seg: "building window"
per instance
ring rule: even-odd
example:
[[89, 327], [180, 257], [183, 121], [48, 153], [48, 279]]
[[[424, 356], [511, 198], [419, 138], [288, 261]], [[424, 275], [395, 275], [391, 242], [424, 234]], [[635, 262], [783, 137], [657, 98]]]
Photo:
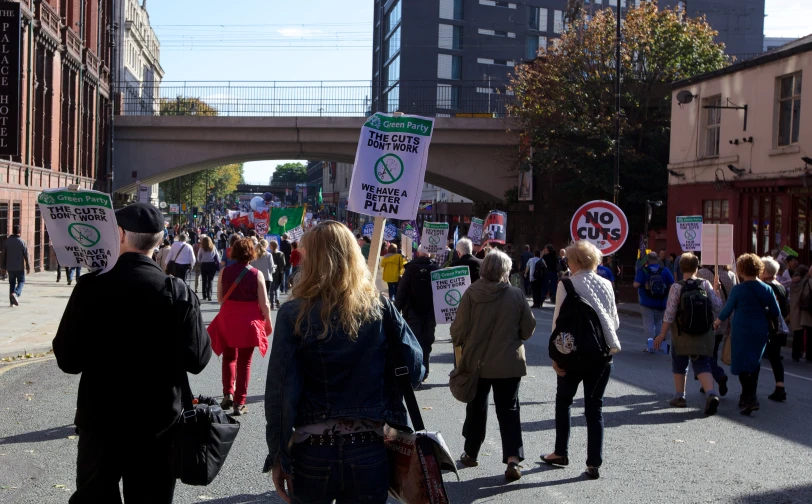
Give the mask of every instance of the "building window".
[[546, 32], [548, 28], [548, 8], [528, 7], [528, 29]]
[[483, 5], [499, 7], [507, 8], [512, 9], [516, 9], [517, 7], [515, 3], [497, 0], [479, 0], [479, 4]]
[[386, 94], [386, 110], [391, 113], [398, 111], [399, 107], [399, 87], [400, 86], [396, 85], [389, 90]]
[[390, 59], [399, 51], [400, 47], [400, 27], [398, 27], [389, 37], [385, 42], [385, 48], [386, 60]]
[[513, 32], [501, 31], [497, 30], [485, 29], [478, 29], [478, 33], [482, 35], [486, 35], [493, 36], [511, 38], [515, 38], [517, 35]]
[[462, 50], [462, 26], [456, 26], [444, 24], [439, 24], [439, 41], [438, 45], [440, 49]]
[[[721, 109], [717, 108], [704, 108], [705, 115], [703, 141], [704, 145], [703, 152], [703, 157], [715, 157], [719, 155], [720, 133], [721, 113]], [[704, 107], [721, 107], [721, 96], [705, 99]]]
[[9, 203], [5, 202], [0, 204], [0, 235], [6, 235], [10, 234], [9, 229], [8, 223], [9, 215]]
[[440, 0], [439, 5], [440, 12], [439, 17], [443, 19], [463, 20], [463, 0]]
[[801, 103], [801, 85], [802, 77], [801, 73], [797, 73], [779, 78], [778, 121], [778, 146], [784, 146], [797, 143], [799, 139], [799, 134]]
[[21, 203], [16, 202], [12, 204], [12, 229], [14, 225], [15, 226], [21, 225]]
[[448, 84], [438, 84], [437, 89], [437, 109], [448, 109], [455, 110], [459, 108], [459, 88]]
[[396, 84], [399, 79], [399, 61], [400, 57], [398, 56], [392, 60], [386, 67], [387, 82], [387, 86], [391, 86]]
[[729, 220], [729, 204], [728, 200], [704, 200], [704, 206], [703, 223], [708, 224], [727, 224]]
[[535, 35], [527, 35], [526, 42], [526, 58], [531, 59], [536, 59], [539, 48], [539, 37]]
[[438, 57], [438, 78], [443, 79], [450, 79], [457, 80], [461, 79], [461, 73], [462, 57], [457, 55], [439, 54]]
[[554, 10], [554, 24], [553, 29], [554, 33], [559, 34], [563, 33], [563, 26], [564, 28], [563, 19], [563, 11], [559, 10]]
[[[752, 195], [750, 199], [749, 220], [750, 231], [748, 251], [762, 255], [769, 254], [772, 249], [781, 248], [783, 241], [782, 237], [783, 213], [783, 202], [780, 196], [774, 195]], [[804, 228], [799, 228], [799, 241], [805, 241], [801, 230], [805, 230], [806, 222], [805, 212], [800, 212], [799, 221], [804, 221]]]
[[400, 23], [401, 17], [401, 6], [400, 1], [397, 1], [390, 9], [386, 16], [385, 32], [388, 33]]

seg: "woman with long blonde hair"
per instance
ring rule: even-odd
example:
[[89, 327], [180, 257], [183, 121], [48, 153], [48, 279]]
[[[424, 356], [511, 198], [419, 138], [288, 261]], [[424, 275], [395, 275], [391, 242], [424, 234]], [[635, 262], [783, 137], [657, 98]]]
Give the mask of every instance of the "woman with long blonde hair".
[[[408, 429], [407, 415], [390, 375], [393, 368], [404, 366], [408, 369], [411, 386], [417, 388], [424, 373], [421, 347], [403, 319], [388, 299], [379, 293], [353, 235], [347, 227], [335, 221], [325, 221], [309, 230], [298, 244], [304, 253], [290, 299], [279, 310], [268, 370], [265, 399], [268, 449], [265, 471], [273, 470], [273, 479], [277, 492], [289, 503], [291, 497], [298, 503], [356, 500], [363, 495], [366, 502], [383, 504], [387, 501], [389, 468], [382, 435], [383, 423]], [[297, 484], [292, 486], [294, 470]]]

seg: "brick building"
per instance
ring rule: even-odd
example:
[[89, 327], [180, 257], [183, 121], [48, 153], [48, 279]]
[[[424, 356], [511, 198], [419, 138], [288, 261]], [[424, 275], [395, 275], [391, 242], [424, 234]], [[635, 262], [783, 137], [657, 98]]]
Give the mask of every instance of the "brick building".
[[77, 184], [85, 188], [107, 190], [110, 146], [111, 60], [112, 0], [85, 1], [79, 0], [21, 0], [14, 2], [0, 2], [0, 10], [7, 5], [19, 3], [21, 12], [19, 78], [20, 82], [19, 129], [8, 134], [16, 141], [19, 137], [19, 155], [0, 156], [0, 240], [10, 233], [14, 224], [21, 224], [23, 238], [28, 242], [33, 270], [53, 269], [48, 236], [36, 204], [37, 195], [44, 189]]

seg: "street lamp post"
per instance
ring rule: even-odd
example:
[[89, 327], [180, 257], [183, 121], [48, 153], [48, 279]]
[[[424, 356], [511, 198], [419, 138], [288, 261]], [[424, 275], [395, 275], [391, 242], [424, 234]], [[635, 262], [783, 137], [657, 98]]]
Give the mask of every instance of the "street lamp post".
[[654, 201], [646, 200], [646, 211], [644, 233], [644, 250], [648, 250], [648, 226], [652, 216], [652, 210], [651, 205], [658, 207], [662, 206], [663, 201], [659, 200]]

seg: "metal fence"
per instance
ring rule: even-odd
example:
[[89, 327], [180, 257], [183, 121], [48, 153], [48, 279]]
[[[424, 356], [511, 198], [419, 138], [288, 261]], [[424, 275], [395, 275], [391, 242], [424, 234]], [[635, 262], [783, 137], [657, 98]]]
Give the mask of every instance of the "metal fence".
[[122, 98], [122, 115], [183, 115], [263, 117], [363, 117], [375, 112], [400, 112], [430, 116], [448, 116], [501, 117], [507, 115], [507, 109], [512, 97], [505, 84], [491, 81], [456, 81], [452, 83], [420, 82], [401, 82], [385, 89], [366, 81], [266, 82], [164, 82], [159, 85], [128, 85], [120, 90]]

